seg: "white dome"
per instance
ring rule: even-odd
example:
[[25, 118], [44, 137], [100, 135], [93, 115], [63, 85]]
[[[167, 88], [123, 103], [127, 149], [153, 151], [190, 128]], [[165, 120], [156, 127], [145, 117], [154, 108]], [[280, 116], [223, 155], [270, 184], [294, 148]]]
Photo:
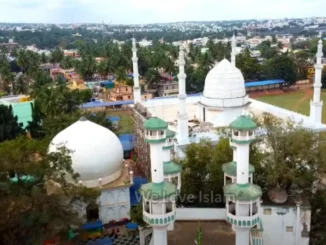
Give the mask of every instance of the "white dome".
[[214, 67], [207, 75], [205, 81], [205, 85], [203, 95], [201, 102], [205, 105], [211, 106], [226, 107], [231, 107], [242, 106], [248, 103], [248, 96], [246, 95], [245, 84], [244, 78], [240, 70], [234, 67], [228, 60], [224, 59]]
[[121, 173], [123, 158], [123, 149], [120, 141], [116, 135], [108, 129], [89, 121], [85, 118], [81, 118], [81, 119], [62, 131], [54, 137], [49, 147], [49, 152], [53, 152], [57, 151], [57, 148], [64, 146], [71, 151], [72, 167], [76, 173], [78, 173], [83, 184], [88, 187], [99, 187], [99, 178], [102, 178], [102, 184], [104, 185], [113, 181], [120, 177]]

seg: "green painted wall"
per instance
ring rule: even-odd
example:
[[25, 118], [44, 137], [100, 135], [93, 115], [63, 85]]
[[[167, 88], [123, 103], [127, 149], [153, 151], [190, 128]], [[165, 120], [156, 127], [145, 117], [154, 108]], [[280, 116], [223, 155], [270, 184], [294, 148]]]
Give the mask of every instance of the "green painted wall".
[[28, 121], [32, 121], [32, 112], [31, 103], [34, 103], [34, 101], [23, 102], [15, 103], [11, 103], [3, 99], [1, 99], [0, 102], [0, 104], [7, 105], [5, 106], [9, 106], [11, 105], [13, 109], [13, 114], [18, 117], [18, 122], [23, 124], [23, 128], [24, 128], [28, 125]]

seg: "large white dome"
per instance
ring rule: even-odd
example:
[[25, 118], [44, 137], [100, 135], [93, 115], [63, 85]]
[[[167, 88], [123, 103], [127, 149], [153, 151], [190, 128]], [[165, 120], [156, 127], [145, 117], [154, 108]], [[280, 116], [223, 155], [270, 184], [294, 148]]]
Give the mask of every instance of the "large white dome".
[[123, 149], [120, 141], [116, 135], [108, 129], [89, 121], [85, 118], [81, 118], [81, 119], [62, 131], [54, 137], [49, 147], [49, 152], [55, 152], [60, 147], [64, 146], [71, 151], [72, 167], [76, 173], [78, 173], [83, 184], [88, 187], [99, 187], [99, 178], [102, 178], [102, 184], [104, 185], [113, 181], [120, 177], [122, 168], [123, 156]]
[[248, 103], [248, 97], [246, 94], [245, 84], [244, 78], [240, 70], [234, 67], [228, 60], [224, 59], [216, 65], [207, 75], [205, 81], [205, 85], [202, 98], [201, 99], [202, 104], [209, 106], [224, 107], [233, 107], [242, 106]]

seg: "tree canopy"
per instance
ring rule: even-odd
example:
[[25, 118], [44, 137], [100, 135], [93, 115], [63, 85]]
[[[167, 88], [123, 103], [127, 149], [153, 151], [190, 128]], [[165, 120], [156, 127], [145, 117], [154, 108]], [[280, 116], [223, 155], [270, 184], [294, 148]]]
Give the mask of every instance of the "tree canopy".
[[[86, 188], [74, 183], [68, 183], [65, 177], [68, 173], [76, 178], [78, 174], [74, 173], [71, 167], [71, 160], [68, 149], [62, 148], [59, 152], [47, 154], [48, 140], [35, 140], [24, 137], [20, 137], [16, 139], [0, 143], [0, 151], [3, 157], [0, 160], [1, 186], [0, 193], [0, 208], [1, 212], [0, 229], [0, 244], [17, 245], [22, 244], [23, 240], [25, 245], [41, 244], [48, 239], [52, 239], [58, 234], [67, 232], [70, 225], [77, 225], [81, 223], [81, 219], [76, 208], [81, 205], [93, 202], [99, 193], [95, 190]], [[9, 173], [11, 178], [7, 178]]]

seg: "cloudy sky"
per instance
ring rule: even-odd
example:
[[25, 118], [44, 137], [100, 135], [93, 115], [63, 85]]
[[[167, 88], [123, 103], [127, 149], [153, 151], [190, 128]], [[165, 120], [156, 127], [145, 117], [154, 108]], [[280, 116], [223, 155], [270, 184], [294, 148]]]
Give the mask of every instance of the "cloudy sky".
[[99, 23], [103, 21], [107, 23], [122, 24], [139, 24], [198, 20], [221, 20], [244, 19], [256, 18], [261, 19], [271, 18], [325, 16], [326, 0], [0, 0], [0, 22], [34, 22], [57, 23], [77, 23], [94, 22]]

